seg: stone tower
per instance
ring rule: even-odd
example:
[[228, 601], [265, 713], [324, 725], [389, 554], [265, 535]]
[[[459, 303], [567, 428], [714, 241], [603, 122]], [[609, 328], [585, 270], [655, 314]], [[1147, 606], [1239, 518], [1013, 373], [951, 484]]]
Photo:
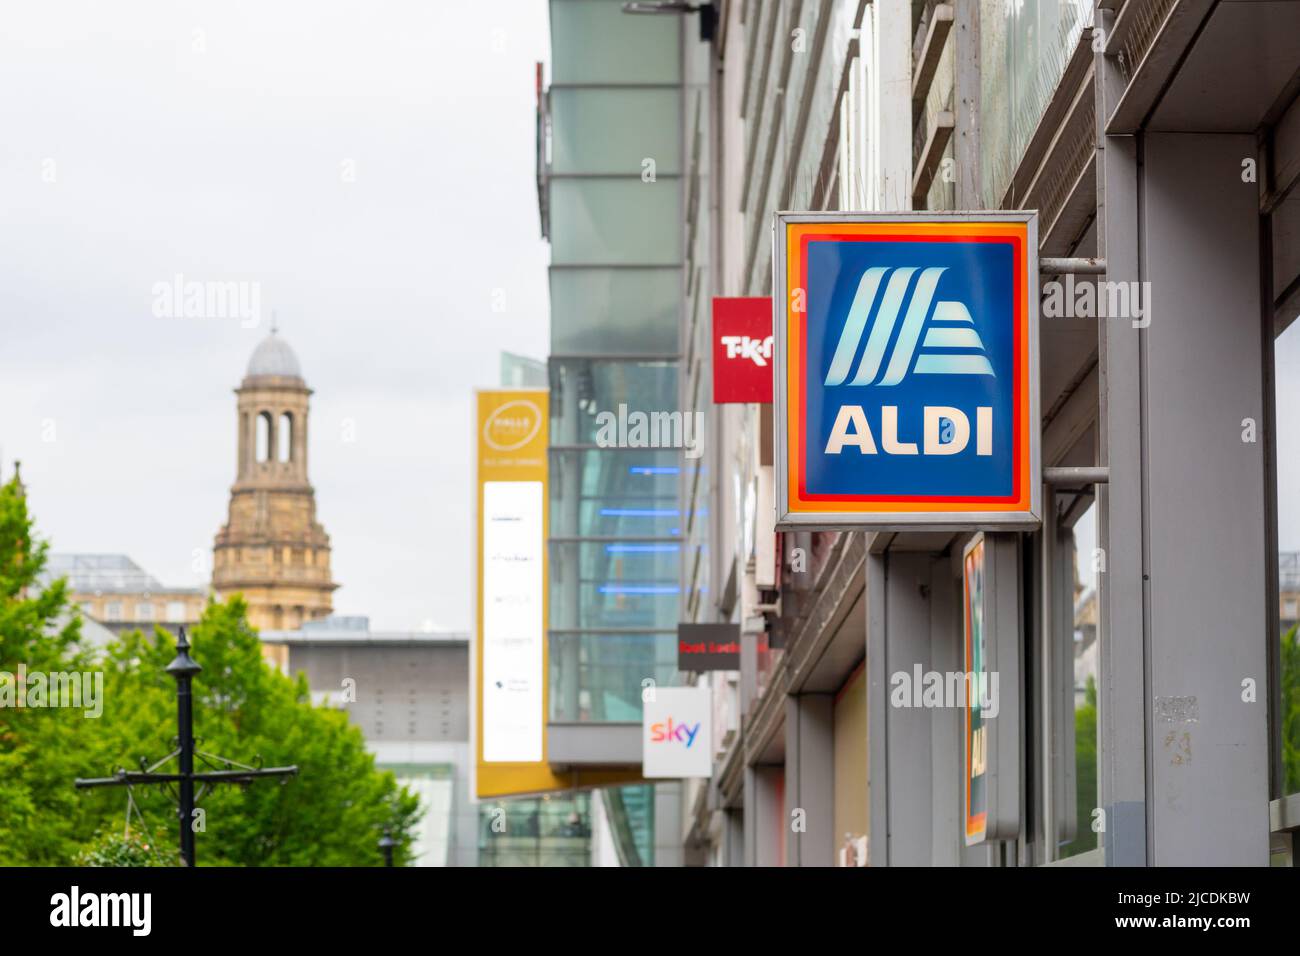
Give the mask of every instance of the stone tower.
[[305, 385], [296, 356], [274, 329], [255, 349], [240, 387], [236, 389], [238, 433], [237, 477], [231, 491], [228, 520], [215, 537], [213, 589], [221, 598], [240, 591], [248, 602], [250, 623], [260, 629], [296, 629], [305, 621], [325, 617], [332, 611], [332, 593], [337, 586], [331, 579], [329, 537], [316, 519], [314, 492], [307, 475], [309, 388]]

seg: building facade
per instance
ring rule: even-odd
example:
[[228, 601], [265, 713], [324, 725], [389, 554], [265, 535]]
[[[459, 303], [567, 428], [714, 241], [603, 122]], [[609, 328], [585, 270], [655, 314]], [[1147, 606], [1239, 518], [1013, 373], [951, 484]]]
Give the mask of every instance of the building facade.
[[236, 478], [231, 490], [228, 519], [215, 538], [212, 588], [220, 598], [241, 592], [248, 604], [250, 623], [260, 630], [291, 630], [331, 614], [334, 584], [330, 569], [330, 539], [316, 516], [315, 492], [308, 478], [308, 423], [310, 390], [305, 382], [295, 353], [274, 331], [255, 348], [237, 395], [237, 449]]
[[67, 579], [70, 600], [84, 615], [116, 633], [137, 629], [148, 631], [157, 623], [173, 631], [179, 625], [191, 626], [200, 619], [207, 600], [207, 591], [201, 588], [167, 587], [124, 554], [89, 554], [51, 553], [42, 579], [51, 581], [61, 578]]
[[[550, 83], [539, 90], [538, 185], [543, 235], [550, 241], [550, 398], [548, 602], [549, 707], [546, 748], [551, 764], [579, 772], [587, 768], [638, 768], [642, 695], [649, 686], [675, 683], [675, 636], [679, 613], [681, 540], [688, 517], [681, 512], [680, 489], [695, 465], [672, 443], [640, 441], [602, 423], [674, 408], [680, 383], [680, 294], [686, 274], [680, 225], [690, 188], [683, 173], [682, 68], [684, 33], [678, 18], [626, 16], [618, 3], [601, 0], [552, 0]], [[656, 838], [677, 828], [655, 822], [675, 784], [613, 788], [597, 794], [623, 863], [636, 866], [680, 858], [680, 841]]]
[[[660, 326], [644, 315], [649, 303], [677, 317], [675, 336], [652, 346], [674, 356], [672, 394], [644, 393], [643, 404], [706, 416], [704, 456], [665, 455], [644, 463], [675, 478], [635, 505], [601, 500], [595, 475], [552, 503], [554, 543], [552, 663], [563, 718], [590, 721], [582, 686], [610, 635], [611, 611], [641, 602], [615, 594], [595, 536], [630, 537], [631, 519], [597, 527], [627, 507], [673, 551], [678, 621], [735, 624], [742, 634], [739, 671], [678, 675], [637, 660], [641, 680], [699, 683], [713, 690], [713, 775], [657, 790], [659, 834], [675, 823], [683, 862], [720, 865], [1262, 865], [1291, 862], [1300, 805], [1286, 760], [1281, 626], [1289, 608], [1278, 548], [1277, 433], [1288, 412], [1274, 407], [1274, 343], [1299, 312], [1300, 4], [1222, 0], [954, 0], [732, 0], [693, 7], [645, 2], [636, 17], [612, 0], [554, 0], [550, 163], [542, 203], [552, 231], [554, 486], [564, 490], [566, 469], [623, 459], [590, 446], [582, 415], [620, 398], [605, 383], [632, 381], [626, 357]], [[1042, 277], [1044, 297], [1087, 286], [1086, 302], [1133, 292], [1123, 310], [1043, 309], [1039, 352], [1042, 466], [1063, 471], [1044, 486], [1041, 530], [995, 536], [1008, 567], [995, 595], [1016, 622], [1009, 719], [1019, 756], [997, 770], [1013, 823], [995, 840], [965, 841], [961, 709], [903, 706], [890, 697], [901, 674], [962, 671], [961, 558], [971, 533], [775, 532], [773, 407], [711, 404], [713, 297], [772, 295], [772, 216], [778, 211], [1036, 210], [1041, 257], [1096, 260]], [[655, 260], [679, 273], [675, 301], [643, 292], [631, 303], [608, 293], [564, 298], [590, 265], [635, 269]], [[589, 83], [619, 105], [596, 145], [571, 150], [562, 100], [580, 101]], [[638, 50], [662, 32], [663, 111], [629, 105], [647, 79]], [[681, 185], [642, 209], [633, 174], [649, 157]], [[676, 111], [678, 140], [641, 141]], [[583, 568], [593, 568], [592, 618], [582, 619]], [[639, 226], [635, 259], [617, 241], [625, 222]], [[579, 37], [586, 52], [578, 72], [566, 72]], [[666, 634], [668, 607], [647, 626]]]
[[477, 866], [477, 814], [469, 792], [468, 635], [461, 633], [371, 631], [367, 617], [332, 617], [306, 622], [301, 629], [262, 631], [261, 640], [288, 675], [306, 675], [314, 703], [342, 709], [362, 732], [378, 768], [392, 771], [400, 783], [419, 797], [423, 812], [412, 851], [413, 866]]

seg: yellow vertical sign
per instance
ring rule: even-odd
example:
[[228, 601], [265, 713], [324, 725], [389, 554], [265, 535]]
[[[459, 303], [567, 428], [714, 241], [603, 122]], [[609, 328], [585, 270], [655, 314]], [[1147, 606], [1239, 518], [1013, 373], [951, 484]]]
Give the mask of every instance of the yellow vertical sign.
[[475, 557], [476, 573], [476, 614], [471, 683], [476, 797], [481, 798], [546, 792], [640, 780], [639, 769], [555, 773], [547, 762], [548, 664], [547, 629], [548, 393], [545, 389], [480, 390], [476, 395]]
[[476, 545], [477, 587], [476, 636], [474, 651], [474, 704], [476, 793], [480, 797], [547, 789], [554, 785], [545, 756], [546, 688], [546, 508], [548, 392], [541, 390], [502, 390], [477, 393]]

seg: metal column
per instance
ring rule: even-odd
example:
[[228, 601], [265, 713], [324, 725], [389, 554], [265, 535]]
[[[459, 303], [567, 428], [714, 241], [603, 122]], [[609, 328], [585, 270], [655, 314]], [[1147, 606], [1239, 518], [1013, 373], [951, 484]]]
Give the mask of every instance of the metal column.
[[[834, 831], [834, 761], [833, 696], [828, 694], [787, 695], [785, 725], [785, 778], [786, 866], [829, 866], [835, 863], [836, 835]], [[802, 811], [796, 821], [795, 810]]]
[[[1146, 632], [1145, 613], [1143, 422], [1140, 368], [1141, 332], [1125, 320], [1099, 320], [1099, 465], [1110, 467], [1110, 482], [1098, 489], [1098, 635], [1100, 654], [1098, 740], [1106, 865], [1139, 866], [1147, 863], [1146, 754], [1148, 727], [1146, 704]], [[1098, 181], [1098, 255], [1106, 259], [1109, 281], [1138, 281], [1141, 277], [1139, 247], [1139, 142], [1133, 137], [1106, 136], [1105, 120], [1128, 84], [1117, 63], [1099, 53], [1095, 57], [1097, 103]], [[1101, 25], [1108, 33], [1115, 20], [1112, 10], [1097, 10]]]

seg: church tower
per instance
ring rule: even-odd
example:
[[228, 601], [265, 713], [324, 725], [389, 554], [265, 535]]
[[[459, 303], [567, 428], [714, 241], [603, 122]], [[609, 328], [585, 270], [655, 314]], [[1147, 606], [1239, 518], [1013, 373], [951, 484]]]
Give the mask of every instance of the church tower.
[[329, 538], [316, 516], [314, 492], [307, 475], [309, 388], [305, 385], [295, 353], [274, 329], [255, 349], [240, 387], [236, 389], [238, 433], [237, 477], [231, 491], [228, 519], [215, 538], [213, 588], [220, 598], [240, 591], [248, 603], [250, 624], [260, 629], [297, 629], [303, 622], [327, 616], [332, 611], [332, 593], [337, 586], [331, 579]]

